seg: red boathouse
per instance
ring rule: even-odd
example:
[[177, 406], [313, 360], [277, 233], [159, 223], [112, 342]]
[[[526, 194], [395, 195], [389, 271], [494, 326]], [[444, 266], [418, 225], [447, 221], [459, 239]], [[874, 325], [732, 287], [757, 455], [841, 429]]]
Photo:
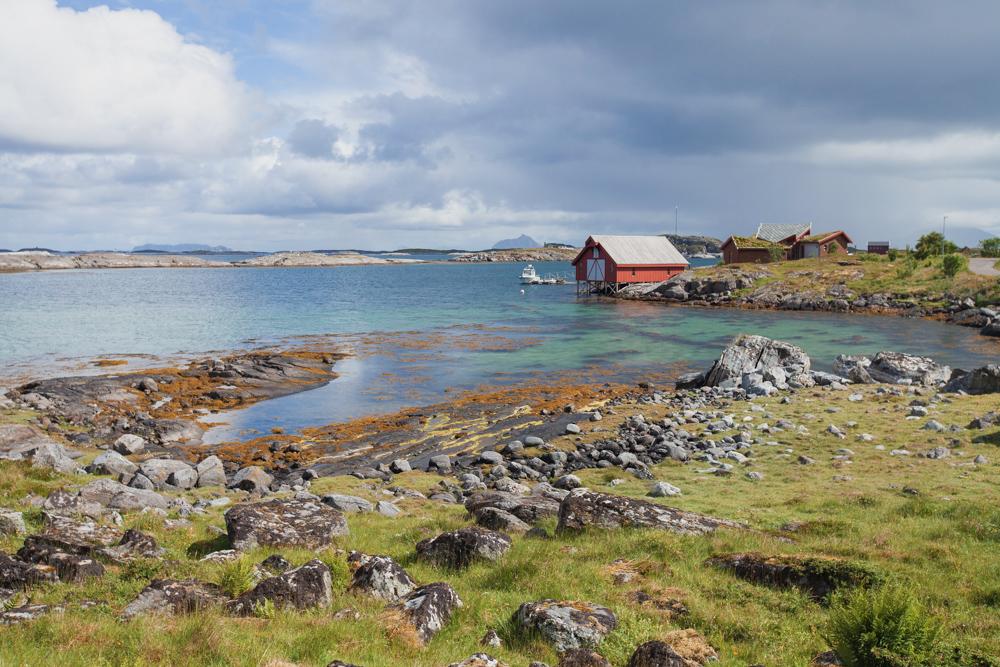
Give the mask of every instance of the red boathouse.
[[643, 283], [662, 282], [686, 270], [690, 264], [665, 236], [627, 236], [595, 235], [588, 238], [583, 248], [573, 261], [578, 287], [583, 283], [587, 285], [589, 291], [607, 291], [616, 292], [626, 285], [632, 283]]

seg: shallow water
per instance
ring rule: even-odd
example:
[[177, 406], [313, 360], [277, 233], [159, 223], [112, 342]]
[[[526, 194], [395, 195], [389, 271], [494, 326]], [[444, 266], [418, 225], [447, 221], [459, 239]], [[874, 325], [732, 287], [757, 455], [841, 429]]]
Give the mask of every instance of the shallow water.
[[[700, 368], [711, 362], [728, 339], [740, 332], [759, 333], [804, 346], [820, 368], [828, 368], [835, 355], [891, 349], [926, 355], [954, 366], [969, 367], [995, 360], [997, 344], [969, 329], [929, 321], [898, 318], [671, 307], [660, 304], [575, 298], [574, 285], [521, 287], [518, 264], [419, 264], [415, 265], [261, 269], [142, 269], [59, 271], [0, 275], [0, 376], [56, 374], [96, 356], [199, 354], [330, 333], [333, 341], [358, 353], [356, 357], [337, 365], [342, 376], [325, 388], [268, 402], [225, 416], [231, 426], [213, 432], [212, 439], [279, 426], [290, 430], [440, 400], [448, 389], [471, 389], [480, 385], [545, 380], [565, 371], [588, 371], [596, 378], [634, 380], [649, 371], [677, 365]], [[568, 264], [539, 263], [539, 273], [569, 272]], [[423, 332], [426, 345], [407, 346], [416, 336], [398, 332]]]

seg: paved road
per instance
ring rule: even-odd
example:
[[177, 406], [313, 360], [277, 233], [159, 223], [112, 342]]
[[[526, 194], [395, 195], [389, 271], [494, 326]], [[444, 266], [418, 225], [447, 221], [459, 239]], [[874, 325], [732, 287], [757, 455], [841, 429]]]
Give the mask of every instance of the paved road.
[[1000, 276], [1000, 270], [995, 269], [993, 265], [997, 262], [997, 258], [970, 258], [969, 263], [969, 269], [972, 273], [989, 276]]

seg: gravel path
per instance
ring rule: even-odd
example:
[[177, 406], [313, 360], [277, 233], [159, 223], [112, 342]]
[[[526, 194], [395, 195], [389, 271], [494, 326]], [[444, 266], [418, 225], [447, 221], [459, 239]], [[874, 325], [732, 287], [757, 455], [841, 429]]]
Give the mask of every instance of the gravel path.
[[1000, 276], [1000, 271], [993, 266], [997, 262], [997, 258], [970, 258], [969, 263], [969, 269], [972, 273], [989, 276]]

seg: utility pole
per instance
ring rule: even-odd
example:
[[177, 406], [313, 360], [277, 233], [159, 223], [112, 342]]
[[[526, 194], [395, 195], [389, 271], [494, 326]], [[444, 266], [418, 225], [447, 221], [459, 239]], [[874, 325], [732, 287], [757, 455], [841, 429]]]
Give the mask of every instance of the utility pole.
[[948, 218], [947, 214], [943, 216], [942, 231], [941, 255], [944, 256], [945, 252], [945, 245], [946, 223]]
[[675, 205], [675, 236], [679, 235], [678, 234], [678, 228], [679, 210], [679, 206]]

